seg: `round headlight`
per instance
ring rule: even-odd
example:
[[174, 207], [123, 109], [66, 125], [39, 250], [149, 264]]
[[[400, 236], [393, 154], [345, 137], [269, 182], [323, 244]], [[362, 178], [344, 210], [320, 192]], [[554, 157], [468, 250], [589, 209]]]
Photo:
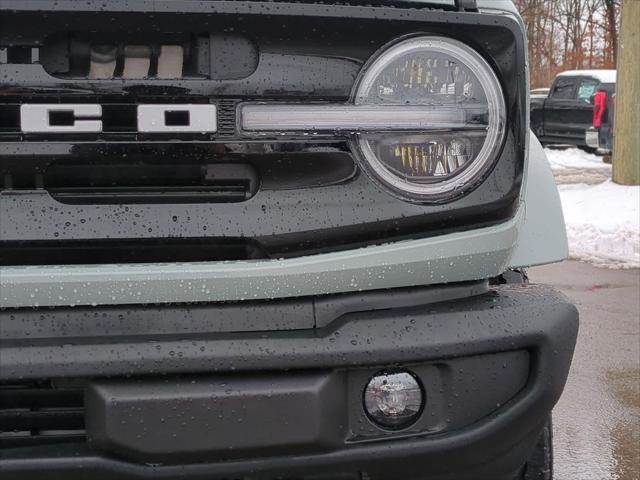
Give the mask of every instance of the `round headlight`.
[[447, 198], [473, 184], [490, 169], [497, 157], [505, 135], [506, 110], [503, 93], [497, 77], [487, 62], [473, 49], [458, 41], [441, 37], [418, 37], [402, 41], [385, 50], [366, 67], [355, 92], [354, 101], [356, 105], [402, 106], [417, 107], [424, 117], [419, 130], [405, 131], [399, 126], [393, 126], [394, 118], [389, 118], [389, 132], [359, 133], [356, 141], [362, 157], [364, 169], [374, 178], [403, 197], [418, 200], [437, 200]]

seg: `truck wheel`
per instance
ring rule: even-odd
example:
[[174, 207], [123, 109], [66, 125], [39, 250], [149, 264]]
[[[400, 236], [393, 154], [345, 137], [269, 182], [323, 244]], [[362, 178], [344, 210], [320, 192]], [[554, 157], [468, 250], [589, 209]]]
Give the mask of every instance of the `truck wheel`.
[[515, 480], [553, 480], [553, 445], [552, 422], [550, 418], [544, 428], [533, 454], [526, 464], [520, 477]]
[[517, 269], [511, 269], [506, 271], [502, 274], [489, 280], [491, 285], [514, 284], [525, 284], [529, 283], [529, 281], [526, 269], [522, 268]]
[[586, 146], [579, 146], [578, 148], [583, 151], [587, 153], [593, 154], [597, 154], [598, 150], [597, 148], [594, 148]]

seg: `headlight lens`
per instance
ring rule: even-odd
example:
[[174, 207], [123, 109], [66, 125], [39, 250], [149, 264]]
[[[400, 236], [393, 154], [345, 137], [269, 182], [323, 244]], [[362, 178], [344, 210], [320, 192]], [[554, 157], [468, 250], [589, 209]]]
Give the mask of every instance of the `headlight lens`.
[[427, 108], [426, 128], [419, 131], [401, 131], [393, 126], [393, 118], [388, 119], [393, 133], [363, 133], [358, 135], [357, 143], [363, 158], [365, 170], [373, 177], [402, 196], [421, 200], [446, 197], [470, 185], [492, 167], [501, 147], [505, 133], [506, 112], [503, 94], [497, 77], [486, 61], [475, 51], [461, 42], [441, 37], [419, 37], [403, 41], [384, 51], [365, 70], [357, 89], [354, 101], [356, 105], [389, 105], [421, 106]]

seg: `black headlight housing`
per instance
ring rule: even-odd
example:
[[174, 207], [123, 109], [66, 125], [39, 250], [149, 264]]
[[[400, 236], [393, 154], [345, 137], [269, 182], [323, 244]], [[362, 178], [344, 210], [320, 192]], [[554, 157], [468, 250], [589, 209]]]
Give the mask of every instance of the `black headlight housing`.
[[[424, 106], [424, 128], [412, 130], [396, 126], [394, 116], [389, 115], [387, 129], [393, 129], [394, 133], [365, 133], [358, 135], [354, 142], [360, 154], [362, 167], [372, 178], [403, 198], [418, 201], [448, 200], [459, 195], [485, 175], [494, 165], [502, 148], [506, 127], [506, 107], [501, 85], [493, 69], [479, 53], [460, 41], [441, 36], [422, 35], [406, 38], [385, 47], [366, 64], [357, 85], [354, 97], [355, 105]], [[402, 116], [402, 110], [398, 109], [396, 116]]]

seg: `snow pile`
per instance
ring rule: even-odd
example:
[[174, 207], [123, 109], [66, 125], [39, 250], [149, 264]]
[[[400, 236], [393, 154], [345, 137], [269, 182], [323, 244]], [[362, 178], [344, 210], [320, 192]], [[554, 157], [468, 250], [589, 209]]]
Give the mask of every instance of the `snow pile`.
[[576, 148], [547, 148], [545, 151], [559, 189], [566, 223], [569, 243], [570, 257], [588, 261], [598, 265], [619, 268], [640, 267], [640, 187], [627, 187], [614, 184], [611, 180], [612, 168], [610, 164], [605, 164], [602, 157], [588, 153]]
[[640, 186], [627, 187], [615, 184], [609, 180], [596, 186], [583, 184], [563, 185], [559, 186], [567, 230], [571, 257], [589, 261], [599, 265], [628, 268], [640, 267]]
[[576, 148], [564, 149], [563, 150], [546, 148], [545, 152], [553, 171], [556, 172], [569, 169], [582, 170], [594, 170], [611, 171], [611, 165], [604, 163], [602, 157], [598, 156], [594, 154], [590, 154]]

